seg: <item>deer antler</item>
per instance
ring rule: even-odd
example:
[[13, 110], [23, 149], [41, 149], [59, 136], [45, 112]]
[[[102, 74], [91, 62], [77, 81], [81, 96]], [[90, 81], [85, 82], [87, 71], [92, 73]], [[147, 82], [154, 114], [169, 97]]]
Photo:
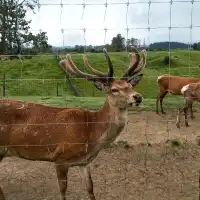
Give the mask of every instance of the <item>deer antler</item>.
[[76, 75], [76, 73], [68, 64], [68, 60], [65, 59], [65, 60], [60, 61], [60, 65], [63, 70], [67, 73], [72, 75]]
[[121, 78], [121, 79], [125, 80], [123, 79], [133, 78], [133, 77], [138, 75], [146, 65], [146, 50], [142, 50], [143, 54], [142, 52], [142, 60], [141, 60], [139, 52], [136, 48], [133, 48], [133, 53], [134, 51], [135, 55], [132, 53], [129, 54], [130, 61], [130, 65], [128, 69]]
[[88, 67], [93, 73], [93, 74], [101, 77], [105, 77], [107, 76], [108, 78], [112, 78], [114, 73], [114, 68], [111, 61], [106, 49], [104, 47], [103, 51], [108, 63], [109, 69], [108, 73], [106, 74], [107, 73], [103, 73], [95, 69], [90, 65], [88, 61], [88, 57], [87, 56], [83, 56], [83, 59], [85, 63]]
[[[129, 62], [133, 65], [130, 65], [130, 66], [126, 72], [125, 72], [121, 78], [121, 79], [125, 80], [124, 79], [126, 80], [129, 76], [130, 77], [134, 71], [138, 66], [138, 65], [140, 62], [140, 56], [138, 50], [135, 48], [133, 48], [133, 50], [136, 56], [136, 61], [133, 63]], [[129, 58], [131, 55], [132, 54], [129, 54]]]
[[83, 57], [84, 62], [87, 66], [93, 73], [94, 75], [101, 76], [107, 76], [107, 74], [105, 73], [103, 73], [93, 68], [88, 61], [88, 57], [89, 56], [85, 55]]
[[140, 72], [141, 74], [141, 72], [146, 66], [146, 61], [147, 53], [145, 49], [144, 49], [140, 52], [142, 52], [141, 56], [142, 54], [142, 59], [141, 59], [139, 64], [137, 68], [130, 74], [133, 76], [135, 76], [139, 74]]
[[129, 68], [135, 63], [136, 59], [135, 53], [133, 54], [134, 53], [129, 53], [129, 59], [130, 61]]
[[[87, 66], [93, 73], [94, 75], [101, 76], [107, 76], [107, 74], [106, 73], [102, 73], [102, 72], [97, 70], [92, 67], [88, 60], [88, 56], [87, 55], [83, 55], [83, 58], [84, 62]], [[133, 65], [136, 60], [135, 56], [135, 52], [134, 54], [132, 53], [130, 53], [129, 56], [130, 62], [130, 66], [129, 67]]]
[[62, 68], [66, 69], [65, 72], [66, 70], [69, 74], [77, 76], [77, 77], [86, 78], [87, 80], [96, 81], [98, 80], [102, 82], [107, 82], [108, 80], [112, 80], [114, 72], [114, 69], [109, 57], [105, 49], [104, 52], [106, 58], [108, 62], [108, 68], [109, 66], [108, 73], [104, 75], [106, 76], [99, 76], [86, 73], [83, 72], [79, 70], [73, 62], [70, 55], [68, 54], [66, 55], [66, 59], [65, 59], [61, 61], [60, 60], [60, 64]]
[[108, 78], [111, 78], [112, 80], [114, 73], [114, 68], [109, 56], [106, 49], [105, 48], [103, 49], [104, 55], [105, 56], [108, 63], [108, 68], [109, 66], [108, 70], [109, 68], [108, 74]]

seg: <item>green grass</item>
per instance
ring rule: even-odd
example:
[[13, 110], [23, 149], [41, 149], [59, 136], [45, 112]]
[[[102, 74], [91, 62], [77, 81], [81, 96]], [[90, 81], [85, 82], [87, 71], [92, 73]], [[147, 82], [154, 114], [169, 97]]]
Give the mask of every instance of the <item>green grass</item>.
[[[3, 82], [3, 73], [6, 77], [6, 95], [9, 96], [15, 95], [20, 96], [56, 96], [57, 92], [57, 85], [58, 87], [58, 91], [59, 95], [73, 95], [68, 85], [65, 80], [65, 75], [58, 65], [58, 64], [53, 58], [53, 56], [37, 56], [29, 60], [25, 60], [19, 61], [21, 60], [1, 61], [0, 64], [0, 78]], [[0, 88], [1, 95], [2, 93], [2, 85]]]
[[[10, 97], [43, 103], [47, 103], [51, 105], [66, 107], [81, 107], [97, 109], [104, 103], [105, 95], [94, 88], [92, 83], [82, 79], [73, 78], [72, 80], [76, 85], [82, 97], [75, 98], [72, 92], [65, 80], [65, 74], [59, 66], [57, 61], [55, 61], [52, 55], [45, 55], [41, 56], [36, 56], [29, 60], [24, 60], [0, 61], [0, 78], [1, 82], [0, 87], [0, 93], [2, 97], [2, 82], [3, 74], [6, 74], [6, 97]], [[134, 109], [155, 110], [155, 97], [157, 96], [158, 88], [156, 80], [159, 75], [169, 72], [174, 75], [189, 76], [200, 77], [200, 52], [194, 51], [189, 55], [188, 51], [181, 50], [177, 51], [172, 51], [172, 62], [170, 66], [162, 64], [164, 56], [168, 55], [168, 52], [148, 52], [147, 66], [144, 72], [144, 76], [141, 82], [135, 89], [142, 94], [144, 98], [144, 102], [142, 103], [141, 108], [136, 108]], [[119, 77], [127, 68], [129, 64], [128, 54], [124, 52], [120, 53], [110, 53], [110, 56], [115, 68], [115, 76]], [[107, 63], [102, 53], [93, 54], [89, 53], [88, 56], [90, 62], [95, 68], [104, 72], [107, 72]], [[164, 101], [164, 106], [167, 108], [177, 108], [183, 104], [183, 98], [177, 96], [167, 95]], [[73, 54], [72, 57], [76, 65], [83, 71], [89, 72], [83, 63], [82, 56], [81, 54]], [[57, 98], [57, 86], [59, 95]]]

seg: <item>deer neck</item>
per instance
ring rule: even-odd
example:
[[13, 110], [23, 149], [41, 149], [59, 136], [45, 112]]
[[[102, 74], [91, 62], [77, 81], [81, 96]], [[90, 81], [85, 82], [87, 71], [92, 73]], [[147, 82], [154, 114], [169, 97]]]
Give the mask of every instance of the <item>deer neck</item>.
[[103, 106], [99, 111], [94, 113], [94, 116], [96, 117], [92, 118], [97, 120], [95, 121], [94, 119], [94, 126], [91, 133], [93, 142], [102, 142], [109, 143], [113, 142], [123, 129], [126, 123], [128, 117], [128, 113], [127, 109], [123, 108], [124, 109], [115, 106], [109, 103], [109, 100], [107, 99]]
[[116, 106], [111, 104], [108, 99], [107, 99], [103, 106], [99, 112], [99, 116], [101, 120], [109, 124], [114, 124], [118, 126], [122, 126], [125, 125], [126, 120], [128, 115], [127, 116], [128, 112], [126, 108], [120, 108]]

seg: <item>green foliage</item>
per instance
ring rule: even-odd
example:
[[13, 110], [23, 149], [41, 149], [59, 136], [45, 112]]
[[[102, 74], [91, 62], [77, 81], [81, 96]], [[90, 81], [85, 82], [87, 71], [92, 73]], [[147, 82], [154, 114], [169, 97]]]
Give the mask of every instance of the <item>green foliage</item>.
[[188, 48], [188, 44], [183, 43], [179, 42], [173, 42], [172, 40], [169, 44], [169, 41], [165, 41], [167, 42], [156, 42], [149, 45], [149, 48], [159, 50], [169, 50], [169, 48], [172, 49], [179, 49], [177, 48], [182, 49], [186, 49]]
[[164, 65], [168, 65], [171, 64], [169, 65], [174, 64], [176, 63], [174, 61], [179, 58], [176, 56], [173, 57], [173, 56], [168, 57], [170, 56], [165, 56], [163, 60]]
[[114, 36], [111, 42], [111, 47], [117, 52], [118, 52], [122, 51], [125, 47], [125, 40], [124, 36], [123, 38], [121, 34], [117, 34], [117, 35], [115, 38]]
[[[58, 84], [59, 95], [73, 95], [73, 93], [65, 80], [65, 74], [61, 69], [55, 60], [52, 55], [47, 55], [32, 57], [32, 59], [4, 61], [0, 61], [0, 76], [1, 84], [4, 72], [6, 75], [6, 95], [11, 96], [56, 96], [56, 88]], [[134, 88], [144, 96], [144, 102], [153, 107], [155, 107], [155, 99], [158, 92], [157, 77], [162, 74], [170, 73], [174, 75], [189, 76], [199, 77], [200, 71], [199, 62], [200, 64], [200, 56], [198, 51], [193, 51], [191, 54], [191, 60], [189, 60], [189, 55], [188, 51], [173, 51], [172, 54], [173, 61], [169, 67], [163, 64], [163, 58], [168, 55], [168, 52], [148, 52], [147, 67], [144, 71], [144, 76], [139, 85]], [[72, 82], [76, 85], [82, 97], [104, 97], [104, 94], [93, 87], [93, 83], [79, 78], [71, 77]], [[129, 64], [128, 53], [124, 52], [119, 53], [109, 53], [115, 69], [115, 76], [118, 77], [128, 68]], [[89, 63], [95, 68], [100, 71], [107, 72], [107, 63], [103, 53], [88, 53]], [[72, 58], [77, 66], [82, 70], [86, 72], [90, 72], [85, 66], [82, 58], [82, 54], [72, 54]], [[165, 101], [165, 105], [170, 107], [179, 105], [182, 99], [178, 97], [167, 95]], [[43, 82], [42, 80], [24, 80], [27, 79], [44, 79], [48, 79]], [[0, 85], [0, 94], [2, 94], [2, 84]], [[179, 58], [174, 59], [176, 55]], [[174, 100], [173, 104], [169, 103]], [[64, 58], [64, 55], [60, 56]], [[8, 80], [10, 79], [16, 79], [14, 80]], [[61, 80], [54, 80], [59, 79]]]
[[29, 22], [26, 18], [27, 10], [34, 10], [35, 6], [36, 6], [37, 0], [24, 1], [22, 0], [0, 0], [0, 28], [1, 32], [0, 43], [0, 53], [5, 54], [20, 54], [24, 53], [22, 48], [34, 48], [41, 52], [46, 52], [46, 50], [51, 48], [51, 47], [48, 43], [48, 39], [45, 32], [38, 33], [37, 35], [33, 35], [29, 30], [30, 30], [29, 23], [30, 25], [31, 19]]
[[193, 47], [194, 50], [200, 50], [200, 42], [196, 43], [194, 43], [192, 47]]
[[168, 65], [170, 60], [169, 56], [165, 56], [163, 60], [164, 64], [167, 65]]
[[167, 140], [166, 143], [170, 145], [172, 147], [183, 147], [184, 145], [184, 144], [181, 140], [175, 139], [170, 139], [172, 140]]

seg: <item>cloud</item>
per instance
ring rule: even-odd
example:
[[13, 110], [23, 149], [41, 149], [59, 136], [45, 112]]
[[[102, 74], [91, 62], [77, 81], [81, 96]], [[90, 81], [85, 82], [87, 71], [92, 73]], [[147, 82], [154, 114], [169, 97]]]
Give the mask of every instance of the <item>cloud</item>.
[[[135, 37], [143, 41], [145, 38], [146, 44], [159, 41], [168, 41], [168, 40], [184, 42], [186, 43], [199, 41], [200, 29], [200, 24], [199, 20], [200, 16], [200, 2], [195, 2], [192, 8], [192, 3], [185, 0], [181, 2], [173, 1], [172, 6], [167, 0], [155, 0], [151, 2], [150, 6], [147, 0], [138, 0], [137, 2], [134, 0], [107, 0], [108, 4], [106, 9], [105, 2], [107, 1], [99, 0], [85, 0], [86, 7], [83, 6], [84, 0], [40, 0], [41, 8], [35, 15], [29, 12], [27, 18], [32, 19], [31, 28], [34, 32], [41, 30], [47, 32], [49, 39], [49, 43], [56, 46], [69, 45], [69, 46], [79, 44], [86, 45], [84, 44], [98, 45], [111, 42], [111, 40], [117, 33], [121, 33], [126, 38]], [[169, 33], [170, 21], [170, 8], [171, 10], [171, 26], [173, 27]], [[130, 3], [127, 11], [127, 2]], [[190, 27], [192, 22], [193, 27], [191, 30]], [[61, 2], [63, 3], [63, 7], [61, 7]], [[127, 27], [130, 30], [127, 32]], [[148, 25], [150, 29], [148, 32]], [[63, 28], [64, 32], [61, 31]]]

